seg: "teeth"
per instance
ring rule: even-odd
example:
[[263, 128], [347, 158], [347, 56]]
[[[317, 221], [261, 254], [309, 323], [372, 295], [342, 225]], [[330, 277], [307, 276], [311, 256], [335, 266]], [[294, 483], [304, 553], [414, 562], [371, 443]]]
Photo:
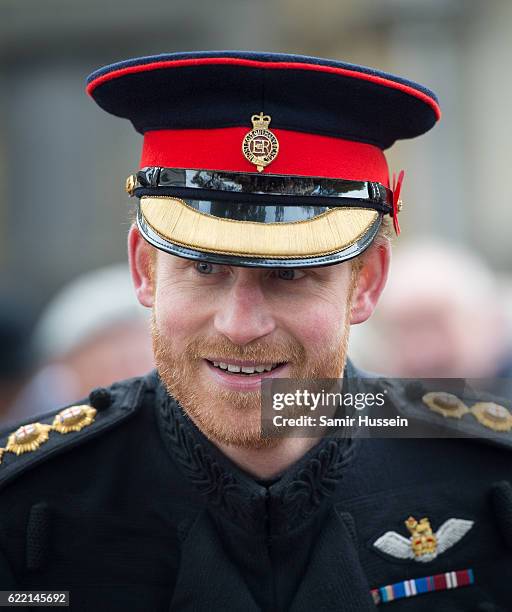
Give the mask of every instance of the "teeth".
[[252, 374], [256, 373], [268, 372], [274, 369], [279, 364], [273, 364], [265, 365], [267, 364], [252, 366], [239, 366], [232, 364], [228, 364], [221, 362], [215, 362], [214, 360], [213, 365], [223, 370], [226, 370], [232, 373], [237, 373]]

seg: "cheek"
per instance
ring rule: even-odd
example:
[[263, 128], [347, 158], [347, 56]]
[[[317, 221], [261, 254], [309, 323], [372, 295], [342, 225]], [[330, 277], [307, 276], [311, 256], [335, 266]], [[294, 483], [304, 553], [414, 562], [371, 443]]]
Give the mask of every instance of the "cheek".
[[343, 335], [345, 328], [347, 312], [345, 305], [319, 302], [315, 304], [315, 307], [308, 310], [303, 310], [297, 318], [291, 331], [307, 349], [311, 348], [321, 349], [327, 345], [339, 342]]
[[208, 317], [205, 309], [197, 298], [191, 299], [187, 291], [180, 291], [179, 287], [162, 287], [157, 289], [154, 310], [154, 315], [157, 327], [161, 335], [169, 338], [174, 346], [183, 346], [194, 336], [202, 332]]

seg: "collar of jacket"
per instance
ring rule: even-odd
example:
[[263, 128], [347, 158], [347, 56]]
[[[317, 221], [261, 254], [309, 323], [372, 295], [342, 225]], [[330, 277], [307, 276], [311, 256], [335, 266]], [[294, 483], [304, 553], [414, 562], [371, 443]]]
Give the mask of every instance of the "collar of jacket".
[[[188, 417], [175, 399], [168, 394], [157, 374], [156, 389], [157, 411], [160, 431], [167, 450], [180, 469], [206, 499], [210, 507], [229, 521], [248, 531], [270, 535], [285, 534], [307, 526], [335, 491], [353, 457], [357, 441], [348, 437], [324, 438], [287, 470], [270, 486], [261, 485], [251, 476], [239, 468], [214, 445], [206, 437]], [[357, 384], [358, 372], [348, 360], [344, 377], [351, 380], [351, 385]]]

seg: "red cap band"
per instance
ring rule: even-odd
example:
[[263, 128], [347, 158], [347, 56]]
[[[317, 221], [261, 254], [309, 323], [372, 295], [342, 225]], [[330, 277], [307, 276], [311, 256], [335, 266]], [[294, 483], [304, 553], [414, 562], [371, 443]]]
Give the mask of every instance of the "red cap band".
[[[271, 129], [279, 141], [279, 152], [276, 158], [262, 173], [273, 174], [312, 176], [378, 182], [389, 187], [389, 175], [386, 159], [381, 149], [372, 145], [331, 137], [279, 129]], [[237, 172], [257, 172], [256, 167], [245, 158], [242, 152], [242, 140], [251, 129], [240, 127], [214, 129], [158, 130], [145, 132], [144, 139], [141, 167], [153, 166], [213, 170]]]

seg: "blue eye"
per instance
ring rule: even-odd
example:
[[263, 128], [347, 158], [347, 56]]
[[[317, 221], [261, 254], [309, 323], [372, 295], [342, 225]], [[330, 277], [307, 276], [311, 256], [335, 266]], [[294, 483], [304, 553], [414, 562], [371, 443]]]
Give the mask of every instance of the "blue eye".
[[303, 277], [305, 274], [304, 272], [298, 269], [290, 268], [284, 268], [282, 269], [277, 269], [276, 271], [277, 277], [281, 280], [297, 280]]
[[212, 273], [215, 271], [215, 267], [212, 263], [204, 261], [200, 261], [195, 263], [195, 268], [199, 273], [207, 275]]

